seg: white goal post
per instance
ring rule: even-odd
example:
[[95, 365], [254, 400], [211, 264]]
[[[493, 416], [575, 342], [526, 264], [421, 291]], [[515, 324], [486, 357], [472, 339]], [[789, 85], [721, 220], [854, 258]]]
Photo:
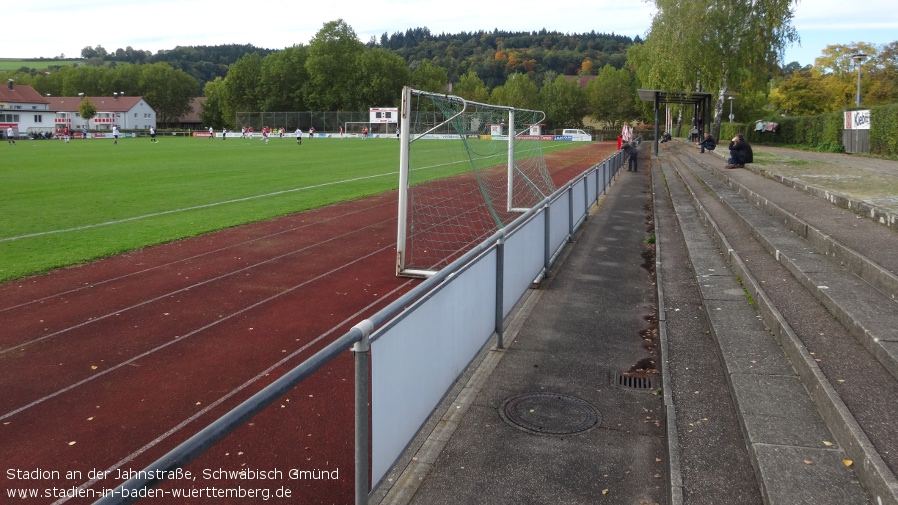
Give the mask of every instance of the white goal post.
[[400, 111], [399, 196], [397, 242], [397, 274], [415, 277], [428, 277], [541, 201], [556, 190], [545, 164], [540, 141], [553, 136], [532, 135], [531, 126], [541, 124], [545, 118], [544, 112], [469, 101], [457, 96], [422, 91], [405, 87]]

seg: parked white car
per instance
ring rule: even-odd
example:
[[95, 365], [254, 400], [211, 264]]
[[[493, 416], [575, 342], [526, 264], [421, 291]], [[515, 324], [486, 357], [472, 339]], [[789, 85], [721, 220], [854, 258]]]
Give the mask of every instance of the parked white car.
[[566, 137], [570, 137], [574, 141], [592, 141], [592, 136], [588, 133], [583, 130], [579, 129], [564, 129], [562, 135], [562, 136]]

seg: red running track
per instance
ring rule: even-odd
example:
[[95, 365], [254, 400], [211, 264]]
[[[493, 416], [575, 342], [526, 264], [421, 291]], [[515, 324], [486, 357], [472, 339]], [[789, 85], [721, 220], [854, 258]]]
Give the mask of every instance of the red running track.
[[[396, 193], [390, 193], [142, 250], [85, 265], [0, 285], [0, 462], [0, 503], [90, 503], [128, 477], [127, 472], [140, 470], [409, 289], [418, 281], [395, 277]], [[182, 503], [189, 500], [172, 496], [175, 491], [195, 493], [190, 503], [247, 503], [265, 499], [283, 503], [351, 503], [353, 499], [353, 365], [347, 352], [186, 467], [192, 478], [180, 474], [151, 492], [167, 494], [146, 503]], [[547, 155], [547, 163], [557, 184], [566, 182], [615, 151], [612, 143], [597, 143]], [[38, 493], [39, 497], [24, 500], [10, 496], [10, 492]]]

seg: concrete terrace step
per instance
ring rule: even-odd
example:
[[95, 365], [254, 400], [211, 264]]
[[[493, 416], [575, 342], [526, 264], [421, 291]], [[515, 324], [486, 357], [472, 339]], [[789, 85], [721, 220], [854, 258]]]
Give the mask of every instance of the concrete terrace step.
[[[866, 495], [856, 475], [843, 465], [844, 454], [836, 444], [826, 445], [833, 437], [803, 386], [803, 381], [746, 298], [746, 293], [727, 262], [738, 261], [722, 234], [717, 233], [715, 238], [727, 253], [723, 255], [698, 220], [690, 219], [692, 199], [674, 171], [674, 160], [668, 157], [660, 159], [660, 166], [677, 213], [683, 232], [715, 340], [728, 373], [729, 382], [752, 461], [765, 503], [774, 504], [814, 503], [825, 504], [867, 503]], [[715, 227], [708, 214], [698, 208], [697, 217]]]
[[[796, 191], [784, 190], [787, 194], [773, 195], [782, 189], [766, 187], [761, 195], [745, 186], [763, 187], [757, 177], [746, 171], [721, 171], [702, 162], [709, 158], [682, 153], [677, 161], [689, 166], [690, 176], [694, 176], [748, 228], [757, 241], [836, 317], [851, 334], [894, 376], [896, 370], [895, 323], [892, 273], [868, 258], [825, 233], [843, 234], [844, 224], [853, 218], [831, 217], [816, 220], [824, 230], [812, 226], [767, 199], [768, 194], [779, 198], [783, 206], [791, 205]], [[759, 303], [759, 309], [789, 355], [827, 424], [851, 459], [862, 463], [854, 466], [869, 495], [884, 503], [898, 503], [898, 483], [893, 472], [882, 459], [857, 421], [786, 322], [765, 296], [760, 286], [747, 286]], [[878, 242], [872, 250], [897, 239], [889, 230], [868, 224], [866, 230], [845, 235], [867, 251], [874, 239]], [[811, 214], [846, 213], [818, 199], [794, 207]], [[881, 429], [875, 434], [880, 448], [896, 445]], [[737, 258], [733, 267], [751, 282], [756, 282]], [[869, 398], [880, 403], [876, 398], [890, 398], [892, 394], [876, 394], [876, 386], [871, 385]], [[857, 363], [872, 373], [877, 369], [876, 365]], [[894, 392], [895, 382], [893, 378], [884, 391]], [[869, 284], [857, 277], [869, 279]]]
[[[710, 169], [719, 178], [702, 177], [702, 181], [752, 229], [755, 236], [779, 262], [785, 265], [796, 278], [825, 305], [828, 309], [894, 377], [898, 378], [898, 306], [894, 300], [898, 289], [898, 278], [846, 245], [842, 244], [771, 202], [724, 176], [718, 170]], [[830, 260], [830, 255], [841, 262], [837, 264]], [[814, 240], [803, 240], [810, 235]], [[735, 192], [729, 185], [737, 186]], [[741, 194], [747, 195], [750, 199], [743, 198]]]

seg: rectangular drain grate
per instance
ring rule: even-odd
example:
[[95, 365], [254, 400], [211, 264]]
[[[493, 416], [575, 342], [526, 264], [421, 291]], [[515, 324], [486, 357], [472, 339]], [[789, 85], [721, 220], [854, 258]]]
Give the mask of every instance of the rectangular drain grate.
[[624, 388], [649, 391], [656, 389], [659, 385], [659, 376], [656, 374], [650, 374], [642, 376], [627, 375], [625, 372], [613, 372], [612, 385]]

